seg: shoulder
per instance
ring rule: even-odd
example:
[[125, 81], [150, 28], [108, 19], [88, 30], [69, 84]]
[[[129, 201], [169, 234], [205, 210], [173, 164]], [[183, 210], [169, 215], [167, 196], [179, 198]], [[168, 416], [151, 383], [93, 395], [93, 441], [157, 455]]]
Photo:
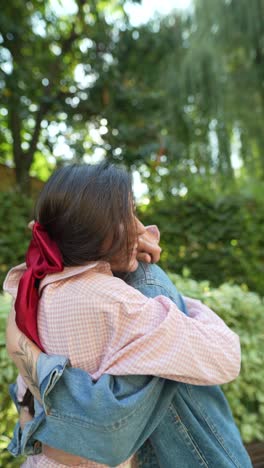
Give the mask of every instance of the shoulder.
[[26, 269], [26, 265], [27, 264], [23, 263], [14, 267], [8, 272], [6, 277], [4, 281], [3, 288], [4, 291], [7, 292], [13, 296], [11, 297], [16, 297], [17, 293], [18, 285], [21, 278]]
[[91, 269], [70, 277], [50, 283], [42, 288], [42, 297], [52, 298], [56, 301], [66, 303], [72, 306], [78, 307], [78, 303], [81, 307], [86, 306], [96, 305], [100, 309], [112, 306], [113, 304], [132, 303], [147, 300], [141, 293], [130, 286], [123, 280], [113, 276], [111, 272], [95, 269]]
[[131, 303], [135, 301], [140, 302], [146, 302], [146, 297], [140, 292], [130, 285], [125, 282], [124, 280], [114, 276], [97, 274], [91, 281], [91, 286], [95, 287], [101, 299], [106, 301], [109, 303], [126, 303], [124, 304]]

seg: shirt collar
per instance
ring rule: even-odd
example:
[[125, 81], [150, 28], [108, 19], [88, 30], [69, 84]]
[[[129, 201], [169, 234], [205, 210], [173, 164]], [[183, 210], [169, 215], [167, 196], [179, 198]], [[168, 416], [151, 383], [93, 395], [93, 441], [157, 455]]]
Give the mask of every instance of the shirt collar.
[[71, 267], [64, 267], [64, 271], [48, 275], [41, 281], [39, 289], [39, 293], [47, 285], [52, 283], [72, 277], [81, 274], [90, 270], [94, 270], [102, 272], [109, 275], [113, 275], [110, 268], [110, 264], [104, 261], [96, 261], [90, 262], [84, 265]]
[[[39, 288], [39, 293], [46, 285], [78, 275], [93, 269], [112, 276], [111, 268], [109, 263], [104, 261], [95, 261], [93, 262], [89, 262], [85, 265], [70, 267], [64, 267], [63, 271], [47, 275], [41, 282]], [[17, 289], [19, 281], [22, 275], [26, 269], [26, 265], [27, 264], [23, 263], [11, 269], [8, 274], [5, 280], [4, 285], [4, 290], [12, 294]]]

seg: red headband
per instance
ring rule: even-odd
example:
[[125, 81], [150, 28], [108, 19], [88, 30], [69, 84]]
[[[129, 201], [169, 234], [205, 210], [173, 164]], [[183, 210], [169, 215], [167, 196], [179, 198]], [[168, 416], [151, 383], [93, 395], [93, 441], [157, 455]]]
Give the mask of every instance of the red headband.
[[39, 298], [38, 289], [38, 280], [42, 279], [48, 274], [58, 272], [63, 270], [63, 266], [62, 257], [57, 245], [49, 236], [43, 225], [35, 221], [33, 228], [32, 238], [26, 256], [26, 261], [27, 269], [22, 276], [19, 283], [17, 296], [15, 304], [16, 316], [16, 322], [20, 330], [29, 338], [33, 341], [44, 351], [39, 339], [37, 325], [37, 311]]

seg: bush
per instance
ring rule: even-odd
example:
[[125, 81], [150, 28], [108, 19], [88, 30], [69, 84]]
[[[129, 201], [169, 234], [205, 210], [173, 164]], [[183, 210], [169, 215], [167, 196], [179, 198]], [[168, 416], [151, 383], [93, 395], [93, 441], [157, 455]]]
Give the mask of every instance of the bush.
[[254, 198], [236, 194], [226, 197], [209, 199], [202, 195], [190, 195], [186, 198], [178, 197], [171, 197], [161, 201], [151, 201], [146, 210], [141, 209], [141, 220], [147, 224], [157, 223], [161, 231], [161, 245], [163, 249], [161, 264], [165, 270], [181, 274], [187, 267], [191, 277], [199, 281], [210, 278], [211, 284], [216, 287], [227, 281], [242, 285], [246, 283], [249, 289], [263, 295], [264, 285], [264, 265], [263, 261], [264, 241], [264, 216], [263, 203]]
[[0, 418], [0, 466], [7, 468], [15, 468], [20, 466], [23, 460], [23, 457], [15, 458], [6, 450], [6, 448], [12, 436], [14, 426], [17, 419], [17, 413], [14, 405], [12, 402], [8, 392], [8, 385], [16, 379], [17, 372], [7, 355], [5, 348], [5, 327], [6, 319], [10, 306], [11, 301], [9, 295], [0, 295], [0, 373], [1, 377], [0, 388], [1, 413]]
[[[186, 295], [200, 299], [219, 314], [232, 329], [240, 335], [242, 349], [242, 369], [239, 378], [233, 382], [223, 386], [226, 395], [233, 411], [234, 416], [242, 435], [244, 442], [249, 442], [264, 439], [264, 396], [263, 392], [264, 372], [262, 356], [263, 356], [263, 332], [264, 328], [263, 301], [257, 294], [244, 291], [241, 287], [224, 284], [218, 288], [211, 288], [208, 282], [204, 281], [199, 283], [191, 279], [184, 278], [172, 273], [171, 277], [178, 289]], [[0, 450], [8, 445], [17, 416], [8, 394], [8, 383], [14, 381], [16, 372], [5, 351], [4, 340], [5, 319], [10, 305], [10, 299], [5, 295], [0, 297], [0, 308], [1, 312], [0, 319], [0, 372], [2, 377], [0, 387], [0, 400], [3, 405], [0, 418], [0, 433], [4, 435], [0, 436]], [[14, 468], [22, 462], [14, 459], [4, 450], [0, 458], [0, 466], [7, 468]]]
[[15, 265], [24, 261], [26, 252], [31, 234], [27, 226], [28, 222], [32, 219], [32, 200], [21, 194], [9, 191], [11, 192], [0, 192], [0, 218], [2, 221], [0, 225], [0, 288], [8, 270]]

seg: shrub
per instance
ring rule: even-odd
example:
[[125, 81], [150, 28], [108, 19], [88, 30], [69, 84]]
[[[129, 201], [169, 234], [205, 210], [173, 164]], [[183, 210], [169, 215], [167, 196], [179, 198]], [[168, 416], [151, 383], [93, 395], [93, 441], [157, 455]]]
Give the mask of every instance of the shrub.
[[201, 194], [196, 196], [190, 195], [186, 198], [178, 197], [171, 197], [161, 201], [151, 201], [146, 210], [141, 210], [141, 220], [147, 224], [157, 223], [161, 231], [161, 245], [163, 249], [161, 264], [165, 269], [181, 275], [184, 268], [189, 270], [190, 276], [198, 281], [210, 278], [212, 286], [218, 286], [227, 281], [242, 285], [246, 283], [249, 289], [263, 295], [264, 285], [264, 265], [263, 261], [264, 243], [264, 216], [263, 203], [251, 197], [237, 194], [226, 197], [209, 199]]
[[6, 449], [12, 435], [14, 426], [17, 419], [17, 413], [14, 405], [12, 402], [8, 392], [8, 385], [16, 379], [17, 372], [7, 355], [5, 347], [5, 327], [6, 319], [10, 306], [11, 301], [9, 295], [0, 295], [0, 373], [1, 377], [0, 386], [0, 400], [1, 404], [0, 421], [0, 466], [7, 468], [18, 468], [24, 459], [22, 457], [14, 458]]
[[32, 219], [32, 200], [24, 196], [24, 195], [9, 191], [11, 192], [0, 192], [0, 218], [2, 221], [0, 225], [0, 286], [1, 286], [8, 270], [13, 266], [24, 261], [27, 248], [31, 234], [27, 226], [28, 222]]

